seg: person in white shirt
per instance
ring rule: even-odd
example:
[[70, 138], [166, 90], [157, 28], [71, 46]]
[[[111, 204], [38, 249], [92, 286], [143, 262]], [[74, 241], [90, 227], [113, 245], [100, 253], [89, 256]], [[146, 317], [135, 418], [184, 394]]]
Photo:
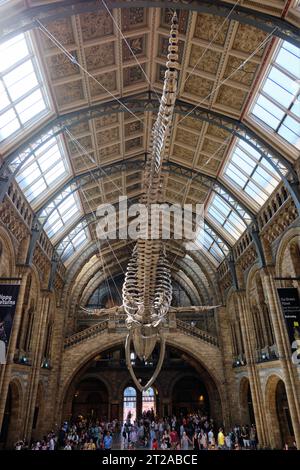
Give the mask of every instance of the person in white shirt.
[[54, 451], [55, 449], [55, 442], [53, 437], [51, 437], [49, 441], [49, 450]]

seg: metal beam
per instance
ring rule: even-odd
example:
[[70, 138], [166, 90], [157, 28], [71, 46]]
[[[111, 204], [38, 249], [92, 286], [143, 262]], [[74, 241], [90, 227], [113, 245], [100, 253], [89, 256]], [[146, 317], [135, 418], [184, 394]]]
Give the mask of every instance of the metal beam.
[[[237, 4], [234, 9], [232, 4], [224, 1], [214, 0], [213, 2], [209, 0], [127, 0], [110, 0], [108, 6], [111, 8], [170, 8], [178, 10], [194, 11], [207, 14], [223, 17], [227, 17], [231, 20], [250, 25], [255, 27], [300, 47], [300, 35], [299, 30], [296, 26], [281, 18], [249, 8]], [[1, 41], [7, 40], [16, 34], [30, 30], [38, 26], [37, 19], [46, 24], [52, 21], [58, 20], [62, 18], [83, 13], [98, 12], [105, 7], [99, 0], [64, 0], [53, 4], [49, 4], [28, 8], [21, 12], [13, 16], [6, 18], [0, 22], [0, 29]]]
[[[92, 119], [116, 113], [125, 112], [127, 107], [132, 113], [145, 112], [154, 112], [158, 110], [159, 104], [157, 97], [152, 96], [149, 92], [150, 97], [146, 99], [142, 98], [140, 94], [119, 99], [120, 102], [112, 101], [103, 103], [78, 110], [61, 115], [51, 120], [48, 124], [31, 135], [26, 141], [13, 151], [7, 155], [0, 169], [0, 177], [8, 177], [11, 173], [8, 168], [9, 164], [14, 176], [18, 173], [24, 163], [28, 160], [35, 150], [56, 135], [71, 127]], [[297, 174], [291, 163], [264, 139], [258, 135], [244, 123], [238, 120], [221, 113], [192, 105], [181, 100], [176, 100], [175, 113], [184, 116], [188, 113], [192, 118], [209, 123], [223, 129], [246, 142], [263, 156], [272, 166], [277, 172], [286, 184], [288, 190], [292, 192], [297, 192], [298, 184], [298, 179]], [[299, 213], [300, 211], [300, 197], [299, 199]]]
[[[90, 225], [95, 222], [95, 216], [93, 212], [85, 214], [74, 222], [63, 235], [56, 243], [54, 247], [57, 254], [60, 260], [62, 258], [65, 251], [69, 245], [72, 240], [77, 236], [80, 231], [86, 228]], [[217, 244], [222, 252], [225, 258], [227, 257], [227, 253], [224, 252], [224, 244], [230, 251], [231, 247], [230, 246], [215, 229], [211, 227], [210, 223], [204, 218], [205, 223], [208, 227], [208, 230], [204, 229], [214, 240]], [[84, 224], [80, 229], [76, 230], [79, 224]], [[130, 200], [132, 203], [136, 201], [136, 197]], [[69, 238], [66, 242], [65, 240], [67, 236]]]

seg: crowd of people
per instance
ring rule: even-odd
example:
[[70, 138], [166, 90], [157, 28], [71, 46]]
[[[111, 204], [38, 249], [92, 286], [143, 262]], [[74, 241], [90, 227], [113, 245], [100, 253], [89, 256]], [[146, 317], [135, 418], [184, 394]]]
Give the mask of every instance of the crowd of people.
[[222, 427], [218, 428], [215, 426], [214, 421], [207, 416], [196, 414], [191, 414], [185, 417], [179, 417], [174, 416], [165, 418], [159, 418], [154, 416], [153, 412], [149, 412], [143, 415], [141, 420], [131, 423], [130, 416], [125, 422], [122, 427], [122, 448], [128, 449], [143, 448], [169, 450], [211, 450], [220, 449], [224, 450], [251, 449], [257, 449], [258, 442], [255, 425], [236, 426], [226, 434]]
[[154, 415], [153, 409], [143, 414], [139, 420], [132, 420], [130, 413], [122, 425], [117, 419], [110, 422], [103, 420], [91, 421], [81, 416], [70, 422], [64, 422], [60, 429], [52, 431], [42, 438], [29, 444], [23, 441], [18, 441], [15, 446], [15, 450], [107, 450], [120, 448], [130, 450], [138, 449], [185, 450], [228, 450], [257, 449], [258, 443], [255, 425], [235, 426], [226, 432], [221, 426], [217, 428], [213, 420], [204, 415], [196, 413], [178, 417], [174, 416], [161, 418]]

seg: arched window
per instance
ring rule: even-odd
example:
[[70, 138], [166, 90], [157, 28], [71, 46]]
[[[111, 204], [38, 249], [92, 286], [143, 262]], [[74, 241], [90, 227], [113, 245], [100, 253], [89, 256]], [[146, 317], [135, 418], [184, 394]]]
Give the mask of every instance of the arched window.
[[156, 411], [156, 403], [155, 392], [153, 388], [151, 387], [144, 391], [143, 390], [142, 399], [142, 413], [145, 413], [149, 411], [153, 411], [155, 415]]
[[123, 395], [123, 421], [130, 419], [131, 422], [134, 422], [136, 419], [137, 394], [136, 389], [130, 386], [125, 388]]

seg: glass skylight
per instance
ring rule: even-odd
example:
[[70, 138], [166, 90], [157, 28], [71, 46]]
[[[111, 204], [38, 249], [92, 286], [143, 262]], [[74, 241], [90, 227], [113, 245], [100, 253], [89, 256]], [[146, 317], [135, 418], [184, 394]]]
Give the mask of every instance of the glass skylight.
[[212, 199], [208, 209], [207, 213], [209, 217], [215, 224], [223, 229], [230, 239], [233, 239], [235, 242], [242, 234], [246, 228], [245, 223], [241, 219], [233, 210], [219, 195], [215, 194]]
[[203, 245], [206, 250], [214, 257], [216, 261], [220, 263], [228, 253], [229, 251], [228, 247], [224, 244], [223, 240], [220, 239], [216, 233], [212, 231], [212, 229], [205, 224], [204, 223]]
[[62, 241], [60, 244], [61, 247], [64, 246], [61, 257], [62, 261], [65, 261], [73, 255], [77, 251], [83, 247], [89, 239], [87, 230], [86, 225], [82, 222], [80, 222]]
[[52, 137], [49, 141], [33, 152], [32, 156], [28, 160], [22, 167], [16, 178], [17, 181], [29, 202], [33, 202], [37, 198], [46, 196], [57, 183], [66, 177], [69, 173], [66, 156], [65, 156], [63, 147], [59, 137]]
[[49, 111], [49, 106], [45, 91], [37, 64], [33, 52], [30, 40], [28, 34], [20, 34], [0, 45], [0, 143], [25, 127], [31, 124]]
[[47, 219], [44, 228], [48, 236], [52, 238], [61, 233], [67, 228], [78, 214], [82, 212], [76, 194], [71, 193], [68, 197], [53, 210]]
[[300, 83], [300, 49], [286, 41], [283, 41], [271, 65], [267, 76], [252, 109], [251, 114], [257, 119], [271, 130], [276, 133], [296, 148], [300, 148], [300, 103], [299, 99]]
[[280, 177], [266, 159], [258, 152], [247, 143], [241, 139], [238, 139], [227, 164], [224, 173], [224, 177], [233, 185], [243, 190], [250, 198], [255, 205], [261, 207], [280, 182]]

